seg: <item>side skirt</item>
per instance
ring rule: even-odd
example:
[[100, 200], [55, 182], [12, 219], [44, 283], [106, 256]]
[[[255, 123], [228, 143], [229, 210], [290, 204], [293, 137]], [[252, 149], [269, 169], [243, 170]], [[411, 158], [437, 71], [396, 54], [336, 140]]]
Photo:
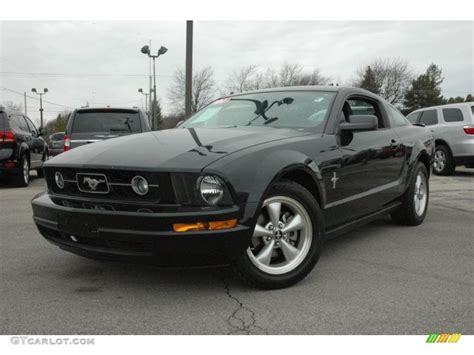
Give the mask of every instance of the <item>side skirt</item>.
[[381, 210], [361, 218], [336, 227], [326, 231], [324, 235], [325, 239], [331, 239], [346, 233], [352, 230], [370, 222], [390, 213], [394, 211], [401, 206], [401, 202], [395, 202]]

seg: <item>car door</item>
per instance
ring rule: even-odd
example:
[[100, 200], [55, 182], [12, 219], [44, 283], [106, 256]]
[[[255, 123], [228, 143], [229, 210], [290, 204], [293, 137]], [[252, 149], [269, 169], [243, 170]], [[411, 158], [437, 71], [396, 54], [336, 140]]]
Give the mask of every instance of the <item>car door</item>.
[[23, 144], [27, 145], [30, 152], [30, 160], [32, 161], [36, 159], [32, 151], [33, 142], [31, 133], [27, 123], [23, 116], [18, 114], [13, 114], [9, 116], [10, 120], [10, 124], [15, 133], [19, 145]]
[[[27, 123], [30, 131], [31, 132], [32, 142], [30, 150], [32, 162], [31, 161], [32, 168], [42, 166], [43, 158], [46, 145], [43, 139], [40, 135], [38, 130], [32, 121], [27, 117], [25, 117]], [[32, 161], [34, 156], [34, 162]]]
[[345, 100], [341, 116], [341, 121], [348, 120], [350, 115], [376, 115], [378, 122], [378, 129], [368, 131], [356, 131], [345, 133], [339, 133], [339, 148], [342, 154], [340, 171], [332, 179], [332, 189], [340, 189], [341, 200], [336, 203], [344, 204], [344, 220], [347, 221], [359, 218], [381, 209], [395, 199], [398, 194], [404, 160], [404, 155], [399, 136], [390, 126], [386, 111], [381, 101], [372, 97], [365, 97], [360, 95], [350, 96]]

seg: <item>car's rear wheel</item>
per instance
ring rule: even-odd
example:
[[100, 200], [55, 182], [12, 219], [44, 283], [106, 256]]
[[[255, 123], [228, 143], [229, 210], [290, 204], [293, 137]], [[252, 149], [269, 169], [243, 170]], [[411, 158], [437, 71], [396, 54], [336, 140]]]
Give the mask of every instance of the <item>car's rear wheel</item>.
[[275, 184], [262, 204], [249, 248], [237, 261], [235, 265], [237, 271], [243, 279], [253, 286], [272, 289], [290, 286], [305, 277], [313, 268], [319, 257], [322, 245], [321, 241], [323, 221], [321, 211], [317, 202], [310, 192], [300, 185], [291, 181], [282, 181]]
[[25, 154], [21, 156], [20, 161], [20, 170], [16, 176], [15, 175], [15, 180], [14, 182], [16, 186], [20, 187], [24, 187], [28, 186], [30, 179], [30, 165], [28, 157]]
[[418, 162], [411, 177], [409, 186], [404, 196], [401, 207], [391, 215], [394, 221], [399, 224], [415, 226], [421, 224], [425, 218], [427, 212], [429, 197], [429, 192], [428, 173], [424, 163]]
[[444, 145], [438, 145], [435, 150], [433, 160], [433, 170], [435, 174], [440, 175], [449, 175], [454, 172], [455, 168], [454, 160], [448, 147]]

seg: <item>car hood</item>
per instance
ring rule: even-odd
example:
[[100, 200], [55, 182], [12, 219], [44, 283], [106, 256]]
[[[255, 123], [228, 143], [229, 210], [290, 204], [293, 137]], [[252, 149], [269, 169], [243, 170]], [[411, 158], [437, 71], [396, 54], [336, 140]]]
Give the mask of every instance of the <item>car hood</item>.
[[96, 168], [113, 168], [154, 170], [167, 171], [194, 171], [199, 170], [218, 159], [237, 151], [257, 145], [277, 140], [281, 140], [309, 134], [305, 131], [293, 129], [282, 129], [267, 127], [242, 127], [240, 128], [181, 128], [137, 134], [108, 140], [91, 144], [70, 150], [48, 161], [45, 166], [62, 166]]

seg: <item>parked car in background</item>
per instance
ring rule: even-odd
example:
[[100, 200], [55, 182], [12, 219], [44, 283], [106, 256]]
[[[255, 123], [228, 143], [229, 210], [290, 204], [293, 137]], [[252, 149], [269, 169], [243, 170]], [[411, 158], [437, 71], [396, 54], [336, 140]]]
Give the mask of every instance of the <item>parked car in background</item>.
[[468, 102], [466, 103], [460, 103], [429, 107], [417, 110], [409, 114], [407, 118], [411, 123], [418, 124], [423, 124], [429, 127], [435, 139], [436, 147], [434, 156], [433, 169], [436, 174], [441, 175], [449, 175], [453, 173], [456, 166], [463, 165], [469, 168], [474, 168], [474, 102]]
[[429, 128], [411, 125], [399, 111], [381, 98], [365, 90], [355, 88], [306, 86], [272, 89], [234, 95], [214, 101], [176, 128], [115, 139], [75, 149], [50, 160], [44, 167], [48, 191], [37, 195], [32, 201], [35, 224], [44, 237], [61, 248], [84, 256], [132, 261], [147, 260], [166, 265], [202, 265], [232, 263], [238, 272], [250, 285], [266, 288], [286, 287], [302, 279], [314, 268], [326, 240], [388, 213], [396, 223], [414, 226], [422, 223], [428, 210], [429, 180], [434, 142]]
[[65, 132], [56, 132], [49, 136], [49, 151], [51, 156], [55, 156], [63, 152], [64, 150], [64, 140]]
[[28, 186], [30, 179], [30, 169], [36, 169], [39, 177], [43, 177], [43, 164], [48, 158], [49, 153], [47, 144], [41, 136], [47, 133], [43, 127], [39, 131], [31, 120], [22, 113], [4, 108], [0, 106], [0, 176], [12, 180], [18, 186], [23, 187]]
[[151, 131], [147, 116], [139, 108], [121, 108], [99, 107], [97, 108], [81, 108], [73, 111], [68, 122], [64, 138], [64, 151], [83, 145], [126, 135]]

